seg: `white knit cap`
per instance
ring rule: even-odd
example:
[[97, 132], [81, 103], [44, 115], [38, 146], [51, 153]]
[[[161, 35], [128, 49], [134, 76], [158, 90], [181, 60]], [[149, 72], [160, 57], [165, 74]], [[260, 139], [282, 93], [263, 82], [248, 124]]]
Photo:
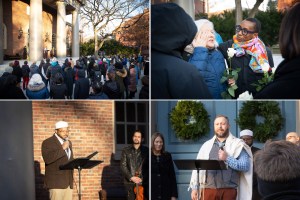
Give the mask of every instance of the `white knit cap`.
[[55, 125], [55, 129], [66, 128], [68, 127], [68, 123], [64, 121], [58, 121]]
[[35, 73], [37, 74], [33, 74], [29, 81], [29, 84], [32, 85], [39, 85], [43, 83], [43, 81], [40, 75], [41, 74]]
[[251, 130], [247, 129], [243, 130], [240, 132], [240, 137], [247, 135], [248, 136], [252, 136], [253, 138], [253, 132]]

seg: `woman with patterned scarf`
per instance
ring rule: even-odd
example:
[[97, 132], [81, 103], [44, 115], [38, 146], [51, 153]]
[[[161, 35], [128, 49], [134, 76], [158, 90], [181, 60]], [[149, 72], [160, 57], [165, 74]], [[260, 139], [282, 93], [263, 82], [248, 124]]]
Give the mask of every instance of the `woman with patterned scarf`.
[[234, 48], [236, 51], [235, 55], [231, 59], [231, 65], [232, 69], [240, 68], [241, 70], [238, 74], [238, 78], [235, 84], [237, 84], [238, 88], [235, 92], [235, 96], [236, 98], [245, 91], [249, 91], [254, 96], [257, 92], [255, 86], [250, 84], [257, 83], [263, 76], [263, 66], [271, 69], [274, 65], [272, 55], [270, 51], [264, 44], [258, 36], [261, 26], [260, 22], [254, 18], [248, 18], [243, 20], [240, 25], [235, 26], [236, 34], [233, 36], [233, 40], [230, 40], [219, 45], [219, 49], [228, 63], [228, 57], [227, 52], [228, 48]]

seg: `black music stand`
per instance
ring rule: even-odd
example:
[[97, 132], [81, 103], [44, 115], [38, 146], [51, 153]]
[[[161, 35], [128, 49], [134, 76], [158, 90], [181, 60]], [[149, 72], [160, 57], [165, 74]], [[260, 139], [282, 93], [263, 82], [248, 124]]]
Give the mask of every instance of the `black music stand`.
[[202, 170], [226, 170], [227, 168], [227, 167], [224, 161], [218, 160], [174, 160], [175, 165], [176, 165], [179, 170], [197, 170], [197, 192], [198, 200], [200, 199], [199, 191], [200, 187], [199, 178], [199, 171]]
[[97, 154], [98, 153], [97, 151], [84, 158], [77, 158], [72, 160], [65, 164], [60, 166], [60, 170], [69, 170], [78, 169], [79, 183], [79, 195], [78, 193], [79, 200], [81, 200], [81, 170], [84, 169], [90, 169], [94, 167], [103, 162], [104, 161], [98, 160], [90, 160], [93, 156]]

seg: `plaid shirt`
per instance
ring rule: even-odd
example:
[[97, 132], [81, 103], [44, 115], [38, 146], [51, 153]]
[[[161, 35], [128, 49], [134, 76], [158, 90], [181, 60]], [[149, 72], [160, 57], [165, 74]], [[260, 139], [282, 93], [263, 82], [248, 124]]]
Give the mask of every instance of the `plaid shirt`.
[[250, 161], [249, 156], [246, 151], [247, 150], [243, 149], [237, 159], [233, 158], [235, 157], [229, 156], [227, 157], [226, 161], [229, 167], [233, 169], [238, 171], [242, 171], [245, 172], [249, 170], [250, 166]]

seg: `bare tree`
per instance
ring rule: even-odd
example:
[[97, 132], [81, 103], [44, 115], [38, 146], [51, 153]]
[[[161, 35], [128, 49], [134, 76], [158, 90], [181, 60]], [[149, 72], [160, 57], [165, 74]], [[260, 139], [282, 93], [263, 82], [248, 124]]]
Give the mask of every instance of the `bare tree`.
[[243, 16], [241, 1], [242, 0], [235, 0], [236, 8], [236, 24], [240, 24], [242, 20]]
[[93, 30], [94, 34], [95, 47], [94, 52], [95, 56], [97, 56], [97, 52], [99, 48], [98, 41], [98, 33], [100, 36], [101, 41], [100, 44], [101, 46], [105, 40], [113, 34], [108, 30], [109, 24], [118, 21], [122, 23], [132, 15], [140, 9], [142, 9], [148, 5], [149, 0], [86, 0], [86, 3], [84, 7], [82, 7], [82, 19], [86, 21], [83, 25], [92, 25]]
[[248, 16], [249, 18], [253, 18], [258, 11], [258, 9], [261, 4], [264, 0], [256, 0], [256, 2], [254, 6], [251, 10]]

